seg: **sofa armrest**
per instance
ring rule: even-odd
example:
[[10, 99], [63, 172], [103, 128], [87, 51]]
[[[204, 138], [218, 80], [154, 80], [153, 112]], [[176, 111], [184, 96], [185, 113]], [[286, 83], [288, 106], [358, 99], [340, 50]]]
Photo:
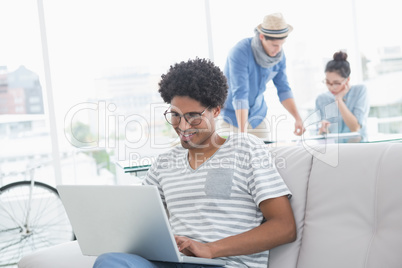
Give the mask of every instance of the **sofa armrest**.
[[96, 256], [86, 256], [82, 255], [80, 248], [77, 241], [73, 241], [54, 246], [47, 249], [40, 250], [34, 253], [25, 256], [19, 261], [18, 266], [20, 268], [55, 268], [53, 267], [62, 268], [92, 268], [94, 263], [96, 259]]

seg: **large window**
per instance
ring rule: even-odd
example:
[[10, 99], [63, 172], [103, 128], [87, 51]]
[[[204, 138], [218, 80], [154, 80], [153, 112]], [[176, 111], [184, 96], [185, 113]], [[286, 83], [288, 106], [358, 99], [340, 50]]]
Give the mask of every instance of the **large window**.
[[[397, 32], [397, 25], [401, 25], [402, 19], [398, 14], [398, 9], [395, 1], [389, 0], [381, 2], [374, 0], [367, 1], [359, 0], [322, 1], [316, 0], [299, 1], [289, 0], [273, 2], [269, 1], [256, 1], [251, 2], [229, 1], [211, 1], [211, 16], [215, 61], [223, 67], [229, 50], [235, 43], [244, 38], [253, 36], [253, 30], [262, 20], [266, 14], [280, 11], [294, 28], [285, 45], [285, 51], [287, 59], [287, 71], [290, 83], [303, 118], [307, 117], [314, 112], [315, 100], [317, 95], [328, 90], [321, 82], [324, 77], [324, 66], [331, 59], [334, 52], [341, 50], [346, 51], [352, 69], [351, 80], [352, 84], [365, 83], [368, 89], [371, 107], [369, 122], [369, 136], [371, 140], [399, 137], [402, 130], [402, 99], [398, 85], [398, 79], [401, 75], [402, 69], [402, 37]], [[269, 116], [271, 120], [274, 140], [280, 139], [287, 140], [293, 137], [292, 129], [293, 119], [280, 104], [273, 84], [269, 83], [268, 89], [265, 93], [269, 108]], [[226, 12], [229, 5], [231, 12]]]
[[[141, 161], [137, 164], [149, 164], [154, 156], [170, 144], [171, 136], [162, 114], [166, 108], [157, 91], [160, 77], [175, 62], [197, 57], [208, 57], [208, 42], [206, 26], [204, 1], [139, 1], [120, 0], [116, 1], [70, 1], [66, 2], [44, 1], [46, 24], [48, 38], [50, 62], [61, 150], [74, 156], [73, 161], [62, 165], [63, 183], [120, 183], [119, 170], [115, 168], [115, 161]], [[94, 162], [95, 168], [77, 168], [78, 164]]]
[[[287, 0], [278, 2], [225, 0], [215, 1], [203, 0], [99, 1], [5, 0], [0, 3], [0, 25], [3, 39], [0, 49], [0, 153], [2, 170], [18, 170], [33, 159], [49, 163], [45, 178], [64, 183], [120, 183], [124, 178], [114, 163], [121, 161], [142, 164], [149, 164], [155, 155], [174, 143], [175, 137], [161, 114], [167, 107], [157, 93], [159, 78], [173, 63], [195, 57], [210, 58], [223, 69], [228, 51], [242, 38], [251, 37], [254, 29], [268, 13], [281, 12], [294, 28], [285, 45], [289, 79], [299, 108], [304, 118], [314, 111], [314, 97], [327, 89], [321, 82], [324, 76], [324, 66], [337, 50], [347, 50], [352, 69], [352, 83], [366, 83], [371, 103], [369, 135], [374, 139], [385, 139], [402, 133], [402, 101], [398, 84], [402, 69], [402, 41], [397, 28], [402, 22], [394, 0], [381, 1], [343, 0], [333, 2], [314, 0], [301, 1]], [[279, 103], [275, 87], [270, 83], [266, 93], [274, 140], [293, 139], [292, 129], [293, 119]]]
[[398, 25], [402, 25], [402, 18], [399, 14], [396, 1], [388, 0], [379, 2], [372, 0], [368, 1], [356, 0], [356, 26], [358, 30], [358, 45], [362, 63], [363, 79], [369, 90], [370, 102], [371, 136], [375, 139], [387, 139], [395, 137], [401, 137], [402, 129], [402, 97], [399, 83], [402, 72], [402, 36], [397, 33]]
[[[332, 57], [333, 53], [341, 49], [348, 52], [352, 66], [356, 66], [357, 59], [354, 45], [355, 41], [353, 23], [353, 1], [345, 0], [333, 2], [313, 0], [301, 1], [295, 1], [291, 0], [274, 2], [270, 1], [254, 1], [251, 5], [248, 1], [213, 1], [211, 5], [212, 21], [214, 38], [216, 61], [220, 66], [224, 66], [228, 51], [239, 41], [244, 38], [253, 36], [255, 27], [262, 22], [264, 16], [270, 13], [281, 12], [288, 23], [292, 25], [294, 29], [287, 39], [284, 48], [287, 61], [287, 75], [303, 119], [313, 112], [315, 97], [324, 89], [321, 82], [324, 77], [324, 64]], [[274, 85], [270, 82], [264, 96], [268, 103], [268, 118], [271, 124], [271, 140], [289, 140], [294, 138], [293, 129], [294, 120], [279, 102]], [[235, 12], [224, 13], [224, 10], [230, 5]], [[221, 19], [222, 14], [225, 14], [225, 20]], [[357, 70], [356, 74], [358, 81], [359, 77]]]
[[0, 27], [1, 31], [0, 62], [0, 186], [14, 181], [26, 179], [28, 175], [25, 171], [32, 166], [42, 166], [37, 172], [37, 180], [55, 184], [55, 175], [52, 163], [53, 159], [46, 97], [46, 86], [44, 82], [44, 69], [42, 55], [41, 38], [36, 1], [18, 1], [1, 1], [0, 6]]

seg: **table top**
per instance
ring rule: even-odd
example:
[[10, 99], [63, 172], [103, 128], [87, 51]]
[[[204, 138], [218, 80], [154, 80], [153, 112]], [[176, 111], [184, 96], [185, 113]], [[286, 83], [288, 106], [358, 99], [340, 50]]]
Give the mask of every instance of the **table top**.
[[[297, 136], [293, 140], [280, 141], [276, 141], [264, 140], [264, 143], [270, 146], [295, 146], [300, 145], [304, 143], [308, 143], [310, 145], [320, 144], [341, 143], [364, 143], [397, 142], [402, 142], [402, 134], [389, 135], [385, 135], [372, 137], [367, 140], [369, 141], [361, 142], [361, 135], [357, 132], [352, 132], [348, 133], [332, 133], [320, 135], [307, 135]], [[147, 171], [150, 168], [151, 164], [137, 165], [138, 161], [120, 161], [116, 164], [126, 172], [124, 173], [135, 173]]]

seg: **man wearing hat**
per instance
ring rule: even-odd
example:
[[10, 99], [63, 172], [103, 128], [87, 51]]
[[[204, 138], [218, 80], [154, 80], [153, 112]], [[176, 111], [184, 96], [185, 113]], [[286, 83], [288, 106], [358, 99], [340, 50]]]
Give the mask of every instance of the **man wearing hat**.
[[276, 13], [265, 16], [262, 23], [256, 27], [254, 37], [244, 39], [239, 42], [233, 47], [228, 55], [224, 72], [227, 78], [229, 86], [229, 93], [226, 102], [222, 111], [223, 119], [221, 126], [221, 130], [231, 130], [251, 133], [261, 138], [267, 138], [270, 125], [266, 118], [268, 108], [263, 95], [266, 89], [266, 85], [271, 79], [277, 89], [279, 99], [283, 105], [295, 119], [295, 128], [294, 133], [299, 136], [305, 131], [302, 120], [298, 112], [286, 74], [286, 59], [282, 48], [288, 35], [293, 29], [292, 25], [287, 24], [281, 13]]

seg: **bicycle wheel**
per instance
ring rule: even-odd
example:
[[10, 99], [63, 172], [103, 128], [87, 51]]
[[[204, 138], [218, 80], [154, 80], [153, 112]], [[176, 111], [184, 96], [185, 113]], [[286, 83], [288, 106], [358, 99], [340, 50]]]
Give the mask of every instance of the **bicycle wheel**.
[[[74, 236], [71, 225], [56, 189], [46, 184], [39, 182], [35, 182], [31, 188], [31, 181], [20, 181], [0, 187], [0, 266], [17, 263], [24, 255], [42, 248], [73, 240]], [[31, 198], [29, 198], [31, 189]]]

